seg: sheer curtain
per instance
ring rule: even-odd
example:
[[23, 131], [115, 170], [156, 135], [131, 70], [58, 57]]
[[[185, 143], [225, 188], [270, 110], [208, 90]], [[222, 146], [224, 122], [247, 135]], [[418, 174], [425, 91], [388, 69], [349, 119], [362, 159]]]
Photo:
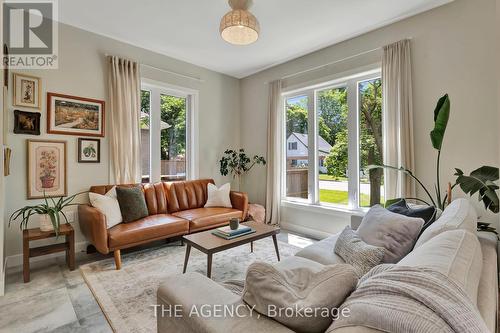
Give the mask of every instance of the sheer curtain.
[[[383, 48], [382, 70], [383, 92], [384, 128], [385, 145], [384, 150], [384, 163], [391, 166], [404, 167], [413, 171], [415, 166], [414, 161], [413, 111], [412, 104], [412, 80], [411, 61], [410, 40], [404, 40], [388, 45]], [[415, 197], [415, 183], [409, 176], [397, 171], [386, 171], [385, 175], [386, 189], [386, 198]]]
[[267, 135], [267, 152], [266, 205], [266, 222], [269, 224], [273, 224], [278, 225], [280, 221], [280, 194], [281, 178], [280, 171], [281, 131], [280, 116], [282, 112], [281, 103], [281, 80], [277, 80], [269, 83], [269, 107]]
[[139, 183], [141, 179], [141, 172], [140, 163], [141, 159], [140, 150], [140, 74], [139, 63], [129, 60], [119, 58], [115, 56], [108, 56], [108, 61], [109, 69], [108, 78], [110, 106], [110, 126], [111, 132], [110, 145], [112, 160], [112, 168], [114, 172], [115, 182], [119, 184]]

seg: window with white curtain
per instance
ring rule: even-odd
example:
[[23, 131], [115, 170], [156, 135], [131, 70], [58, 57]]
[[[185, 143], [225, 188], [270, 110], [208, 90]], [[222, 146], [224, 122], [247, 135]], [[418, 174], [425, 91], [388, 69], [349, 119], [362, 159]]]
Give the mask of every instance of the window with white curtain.
[[[300, 202], [304, 204], [342, 207], [352, 209], [367, 207], [384, 202], [384, 178], [382, 169], [367, 169], [369, 165], [383, 163], [383, 138], [382, 85], [380, 70], [359, 74], [307, 88], [284, 93], [283, 141], [282, 182], [282, 199], [286, 201]], [[291, 142], [297, 142], [297, 149], [292, 149]]]
[[143, 81], [141, 87], [141, 158], [142, 178], [143, 182], [171, 181], [182, 180], [193, 178], [193, 148], [192, 131], [193, 107], [195, 96], [192, 92], [157, 84], [148, 83]]

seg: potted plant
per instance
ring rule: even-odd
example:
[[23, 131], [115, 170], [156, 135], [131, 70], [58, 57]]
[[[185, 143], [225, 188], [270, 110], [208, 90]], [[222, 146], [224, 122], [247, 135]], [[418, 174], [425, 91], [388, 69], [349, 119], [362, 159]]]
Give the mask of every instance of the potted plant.
[[229, 149], [225, 151], [223, 156], [219, 162], [220, 164], [220, 171], [221, 175], [226, 176], [231, 173], [233, 179], [237, 178], [238, 182], [238, 190], [240, 189], [241, 183], [241, 176], [250, 171], [254, 166], [259, 164], [266, 165], [266, 160], [261, 156], [256, 155], [252, 158], [250, 158], [241, 147], [238, 151], [232, 150]]
[[40, 177], [42, 188], [46, 189], [48, 188], [52, 188], [54, 184], [56, 168], [57, 159], [56, 155], [54, 151], [42, 151], [40, 159]]
[[[448, 94], [446, 94], [438, 100], [434, 113], [434, 128], [430, 133], [431, 142], [434, 148], [437, 152], [435, 194], [433, 196], [420, 179], [416, 177], [413, 171], [406, 168], [386, 165], [373, 165], [368, 167], [369, 169], [380, 168], [390, 169], [405, 173], [415, 180], [418, 185], [423, 189], [426, 195], [426, 199], [416, 198], [405, 198], [421, 202], [431, 205], [443, 210], [451, 200], [451, 194], [453, 189], [458, 185], [466, 194], [473, 195], [477, 193], [479, 194], [478, 200], [483, 202], [486, 209], [498, 214], [500, 208], [498, 196], [496, 192], [499, 188], [497, 184], [499, 177], [499, 167], [483, 166], [471, 172], [470, 175], [465, 175], [462, 170], [455, 168], [455, 176], [457, 177], [454, 184], [449, 183], [446, 193], [441, 191], [440, 168], [440, 162], [442, 146], [450, 114], [450, 100]], [[386, 200], [386, 206], [387, 206], [402, 199], [401, 198]]]
[[63, 211], [64, 208], [73, 205], [78, 205], [71, 202], [80, 194], [87, 193], [87, 190], [68, 197], [49, 198], [44, 194], [44, 203], [31, 206], [26, 206], [15, 211], [11, 215], [9, 219], [9, 228], [11, 223], [19, 218], [21, 219], [20, 225], [20, 229], [26, 229], [30, 218], [36, 215], [38, 217], [39, 225], [41, 231], [55, 231], [56, 235], [58, 235], [59, 229], [61, 222], [61, 216], [65, 223], [69, 223], [66, 215]]

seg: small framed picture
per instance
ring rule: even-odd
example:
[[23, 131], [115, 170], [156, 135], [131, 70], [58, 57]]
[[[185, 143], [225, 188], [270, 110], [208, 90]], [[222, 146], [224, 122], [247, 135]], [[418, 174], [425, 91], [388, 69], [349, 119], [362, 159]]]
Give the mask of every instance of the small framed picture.
[[13, 76], [13, 105], [16, 106], [29, 107], [37, 109], [41, 109], [41, 79], [37, 77], [22, 74], [14, 73]]
[[59, 134], [85, 136], [104, 137], [105, 101], [74, 96], [53, 93], [49, 92], [47, 95], [47, 133], [52, 134]]
[[100, 140], [96, 139], [78, 138], [78, 163], [100, 163]]
[[40, 135], [40, 118], [41, 114], [37, 112], [27, 112], [18, 110], [14, 110], [14, 133], [19, 134], [23, 134]]
[[44, 194], [48, 197], [67, 196], [67, 172], [66, 145], [66, 141], [36, 140], [27, 140], [28, 164], [28, 194], [27, 192], [28, 199], [39, 199], [44, 197]]

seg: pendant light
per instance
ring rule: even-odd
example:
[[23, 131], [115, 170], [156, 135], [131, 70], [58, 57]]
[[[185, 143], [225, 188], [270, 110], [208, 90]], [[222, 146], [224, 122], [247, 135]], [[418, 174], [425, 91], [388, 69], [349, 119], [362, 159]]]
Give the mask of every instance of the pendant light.
[[220, 33], [222, 38], [229, 43], [236, 45], [248, 45], [256, 42], [259, 37], [260, 27], [257, 18], [248, 10], [252, 3], [252, 0], [228, 0], [229, 6], [233, 9], [223, 16], [220, 23]]

